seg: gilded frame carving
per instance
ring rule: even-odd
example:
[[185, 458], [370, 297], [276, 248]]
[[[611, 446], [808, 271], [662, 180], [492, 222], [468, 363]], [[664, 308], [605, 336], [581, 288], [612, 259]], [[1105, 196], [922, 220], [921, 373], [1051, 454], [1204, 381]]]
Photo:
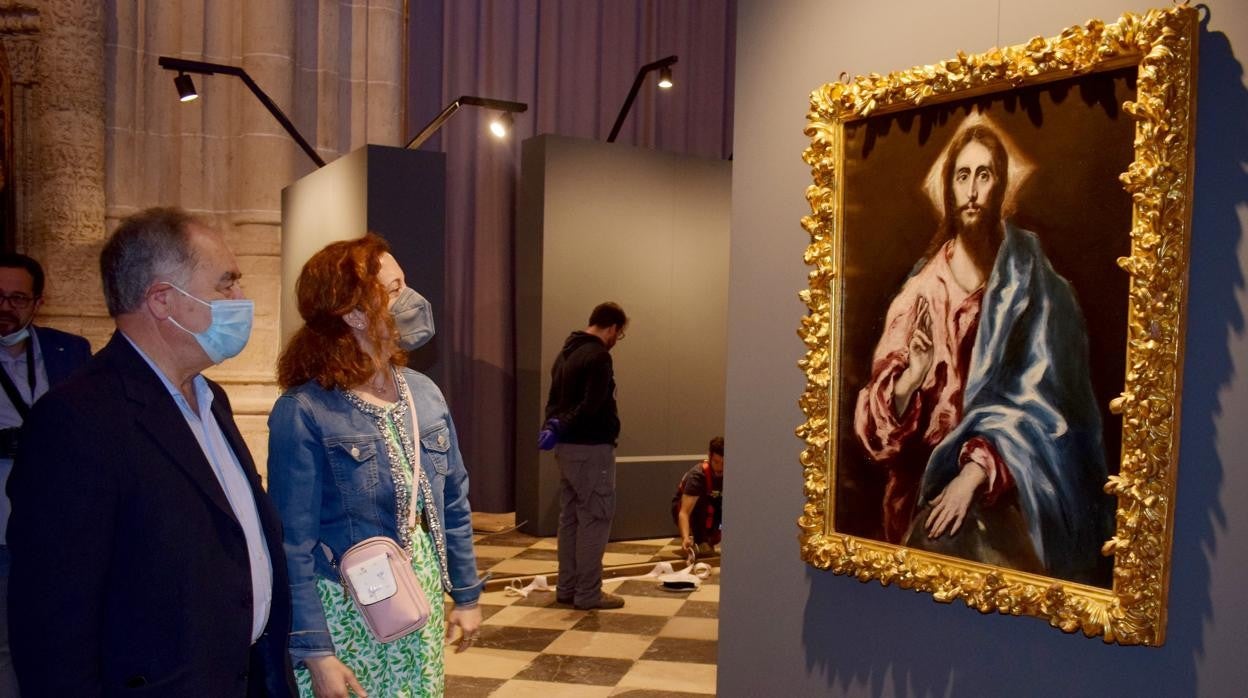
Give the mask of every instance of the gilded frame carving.
[[[814, 177], [805, 194], [812, 211], [801, 223], [812, 239], [803, 259], [811, 268], [808, 288], [799, 294], [808, 310], [798, 331], [808, 350], [798, 365], [807, 378], [799, 403], [807, 420], [795, 430], [806, 446], [801, 454], [806, 500], [799, 522], [801, 558], [817, 568], [931, 594], [939, 602], [959, 600], [984, 613], [1037, 616], [1068, 633], [1079, 631], [1110, 643], [1156, 645], [1164, 643], [1173, 519], [1192, 193], [1198, 12], [1184, 5], [1140, 14], [1125, 14], [1112, 25], [1094, 19], [1051, 38], [974, 55], [959, 53], [953, 59], [883, 76], [874, 74], [824, 85], [812, 93], [806, 131], [812, 142], [802, 155]], [[1114, 532], [1100, 552], [1113, 558], [1112, 588], [1102, 588], [941, 555], [834, 530], [839, 394], [840, 338], [843, 333], [844, 137], [846, 124], [875, 115], [1136, 66], [1136, 96], [1121, 107], [1134, 121], [1134, 160], [1119, 178], [1131, 200], [1130, 253], [1116, 260], [1129, 277], [1126, 316], [1126, 368], [1121, 392], [1108, 407], [1123, 420], [1119, 474], [1110, 476], [1103, 489], [1117, 499]]]

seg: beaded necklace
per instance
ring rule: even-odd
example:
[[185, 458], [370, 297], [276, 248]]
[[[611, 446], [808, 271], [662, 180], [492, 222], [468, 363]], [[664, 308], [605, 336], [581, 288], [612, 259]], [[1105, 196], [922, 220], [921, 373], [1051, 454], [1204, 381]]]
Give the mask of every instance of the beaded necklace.
[[[412, 503], [414, 463], [420, 463], [417, 442], [409, 431], [408, 406], [411, 402], [409, 387], [397, 368], [390, 367], [400, 397], [397, 402], [385, 407], [369, 403], [351, 390], [339, 390], [352, 406], [373, 420], [375, 427], [384, 438], [394, 486], [396, 525], [400, 546], [410, 551], [413, 531], [409, 530], [406, 513]], [[420, 493], [421, 508], [438, 554], [442, 584], [448, 592], [452, 588], [448, 573], [446, 543], [428, 477], [417, 477]]]

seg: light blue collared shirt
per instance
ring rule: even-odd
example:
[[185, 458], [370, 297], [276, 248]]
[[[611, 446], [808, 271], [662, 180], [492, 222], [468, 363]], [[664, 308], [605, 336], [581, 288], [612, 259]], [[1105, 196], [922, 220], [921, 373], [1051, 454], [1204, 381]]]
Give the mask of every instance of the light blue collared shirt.
[[158, 376], [180, 409], [218, 480], [244, 533], [248, 549], [253, 591], [253, 620], [252, 643], [259, 638], [267, 624], [272, 600], [272, 565], [254, 498], [247, 478], [238, 459], [216, 420], [211, 418], [211, 407], [214, 396], [204, 377], [198, 374], [193, 378], [198, 414], [193, 410], [183, 394], [133, 341], [126, 337], [130, 344]]

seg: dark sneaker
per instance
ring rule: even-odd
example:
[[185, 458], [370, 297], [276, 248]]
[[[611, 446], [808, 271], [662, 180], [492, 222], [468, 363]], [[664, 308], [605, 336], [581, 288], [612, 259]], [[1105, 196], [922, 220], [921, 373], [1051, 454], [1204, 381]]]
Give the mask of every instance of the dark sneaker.
[[556, 595], [556, 603], [560, 605], [569, 606], [574, 605], [574, 597], [570, 595], [566, 597], [560, 595]]
[[613, 609], [618, 609], [624, 607], [624, 600], [622, 597], [605, 592], [600, 593], [599, 599], [594, 603], [587, 605], [577, 605], [574, 607], [578, 610]]

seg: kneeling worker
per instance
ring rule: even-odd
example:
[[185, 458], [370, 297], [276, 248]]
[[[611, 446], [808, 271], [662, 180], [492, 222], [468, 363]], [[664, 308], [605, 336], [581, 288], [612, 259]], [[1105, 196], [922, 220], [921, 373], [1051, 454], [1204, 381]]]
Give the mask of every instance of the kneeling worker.
[[715, 436], [709, 443], [707, 459], [692, 467], [682, 478], [672, 502], [672, 511], [680, 532], [683, 549], [703, 554], [713, 553], [721, 540], [723, 466], [724, 458], [724, 438]]

